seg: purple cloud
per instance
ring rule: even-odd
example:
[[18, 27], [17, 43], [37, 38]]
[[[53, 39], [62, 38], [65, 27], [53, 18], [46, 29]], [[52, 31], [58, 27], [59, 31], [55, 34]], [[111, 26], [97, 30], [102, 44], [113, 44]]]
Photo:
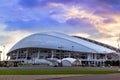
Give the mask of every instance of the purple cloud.
[[65, 22], [69, 25], [71, 25], [76, 26], [81, 25], [81, 27], [85, 27], [90, 26], [92, 25], [88, 23], [85, 23], [87, 22], [82, 19], [78, 18], [72, 18], [70, 19], [69, 19]]
[[108, 19], [104, 20], [104, 23], [115, 23], [115, 20], [111, 18], [106, 18]]

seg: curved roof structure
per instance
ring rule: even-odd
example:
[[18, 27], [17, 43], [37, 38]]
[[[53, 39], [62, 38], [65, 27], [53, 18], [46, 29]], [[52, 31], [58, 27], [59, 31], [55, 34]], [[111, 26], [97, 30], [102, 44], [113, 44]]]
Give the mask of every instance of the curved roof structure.
[[71, 66], [75, 64], [73, 63], [77, 60], [73, 58], [63, 58], [62, 61], [62, 65], [65, 66]]
[[103, 46], [98, 45], [94, 43], [90, 42], [86, 40], [81, 39], [71, 36], [61, 33], [55, 32], [46, 32], [48, 33], [43, 33], [33, 34], [21, 40], [17, 43], [10, 49], [9, 54], [12, 51], [22, 48], [40, 48], [55, 49], [63, 50], [72, 51], [82, 52], [93, 53], [112, 53], [116, 51], [110, 49]]
[[101, 46], [103, 46], [112, 50], [117, 51], [115, 52], [120, 52], [120, 49], [117, 48], [109, 45], [108, 44], [104, 44], [100, 42], [90, 39], [78, 36], [73, 36], [84, 40], [85, 40], [89, 42], [91, 42]]

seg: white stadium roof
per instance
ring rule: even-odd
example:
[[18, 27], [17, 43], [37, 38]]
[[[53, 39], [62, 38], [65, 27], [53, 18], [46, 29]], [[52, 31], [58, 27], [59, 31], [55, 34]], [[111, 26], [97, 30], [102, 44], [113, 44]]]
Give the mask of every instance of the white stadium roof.
[[93, 53], [112, 53], [116, 51], [110, 49], [103, 46], [98, 45], [94, 43], [81, 39], [71, 36], [61, 33], [55, 32], [45, 32], [47, 33], [43, 33], [33, 34], [21, 40], [17, 43], [10, 49], [9, 54], [12, 51], [23, 48], [41, 48], [56, 49], [60, 49], [70, 51], [84, 52]]

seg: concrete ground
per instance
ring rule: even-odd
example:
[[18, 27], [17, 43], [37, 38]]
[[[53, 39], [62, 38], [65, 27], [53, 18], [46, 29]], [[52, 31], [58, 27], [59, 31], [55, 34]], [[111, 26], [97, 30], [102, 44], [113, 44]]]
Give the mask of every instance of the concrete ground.
[[116, 74], [112, 74], [98, 75], [0, 75], [0, 80], [120, 80], [120, 73]]
[[63, 77], [63, 79], [67, 77], [70, 78], [71, 77], [75, 77], [79, 76], [80, 77], [82, 75], [0, 75], [0, 80], [47, 80], [51, 79], [49, 80], [58, 79], [62, 79]]
[[120, 73], [118, 74], [112, 74], [98, 75], [91, 75], [77, 76], [67, 77], [61, 78], [57, 78], [59, 79], [55, 78], [57, 79], [51, 79], [53, 78], [49, 79], [46, 80], [120, 80]]

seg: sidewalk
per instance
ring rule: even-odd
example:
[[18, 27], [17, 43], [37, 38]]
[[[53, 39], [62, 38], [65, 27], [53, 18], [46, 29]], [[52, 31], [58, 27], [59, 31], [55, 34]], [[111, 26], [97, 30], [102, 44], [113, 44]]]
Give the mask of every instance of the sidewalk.
[[69, 77], [73, 77], [82, 76], [84, 75], [0, 75], [0, 80], [40, 80], [53, 79], [59, 79]]

